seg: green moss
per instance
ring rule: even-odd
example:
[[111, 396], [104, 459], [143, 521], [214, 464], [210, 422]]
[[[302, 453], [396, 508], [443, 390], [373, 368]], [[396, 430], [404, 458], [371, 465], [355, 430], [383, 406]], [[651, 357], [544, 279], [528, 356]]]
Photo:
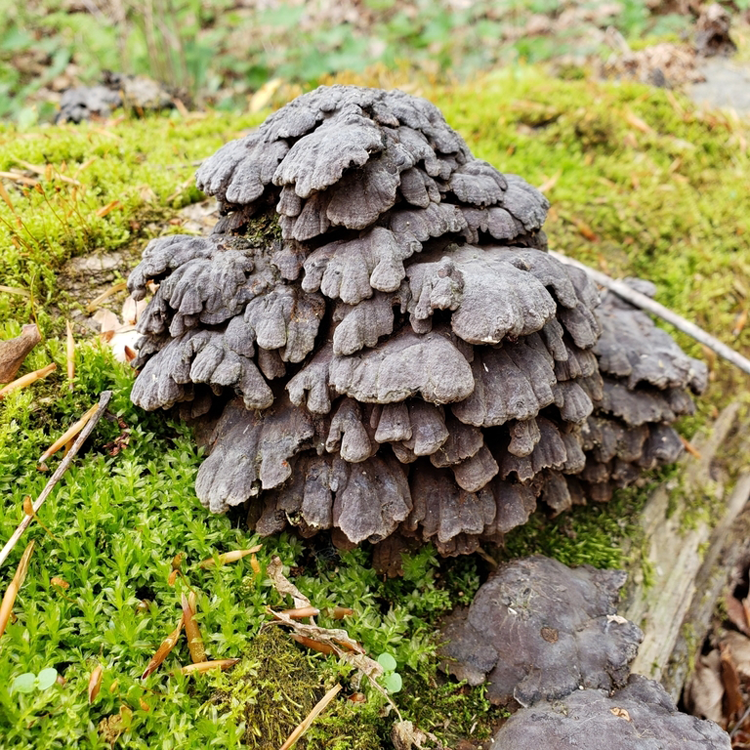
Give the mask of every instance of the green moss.
[[[97, 126], [0, 130], [0, 172], [19, 166], [19, 159], [56, 170], [81, 184], [80, 188], [53, 175], [42, 179], [43, 193], [4, 181], [13, 209], [0, 200], [0, 284], [25, 288], [33, 298], [0, 293], [0, 336], [14, 335], [35, 315], [46, 338], [30, 355], [22, 372], [56, 361], [59, 370], [44, 381], [8, 397], [0, 409], [0, 537], [7, 540], [21, 517], [23, 496], [38, 494], [47, 479], [34, 463], [51, 440], [95, 401], [103, 387], [116, 391], [111, 409], [131, 429], [128, 449], [114, 457], [104, 447], [121, 432], [116, 422], [102, 420], [81, 456], [39, 514], [56, 539], [32, 525], [38, 547], [14, 611], [18, 617], [0, 641], [0, 733], [7, 748], [105, 747], [96, 725], [126, 707], [133, 719], [118, 743], [135, 748], [237, 747], [246, 729], [200, 708], [219, 687], [208, 677], [184, 678], [174, 669], [189, 658], [182, 640], [161, 670], [141, 683], [139, 676], [158, 645], [174, 627], [180, 591], [167, 585], [171, 560], [178, 551], [186, 553], [186, 574], [199, 595], [200, 620], [210, 656], [217, 658], [250, 654], [268, 605], [283, 604], [263, 574], [256, 576], [244, 562], [204, 572], [195, 563], [218, 552], [250, 546], [257, 541], [233, 519], [208, 515], [195, 497], [194, 478], [202, 458], [188, 430], [178, 422], [134, 409], [128, 398], [133, 375], [96, 342], [79, 340], [75, 389], [66, 388], [62, 311], [87, 300], [72, 300], [62, 292], [58, 273], [70, 256], [91, 252], [140, 248], [174, 216], [177, 208], [201, 197], [189, 184], [196, 161], [263, 116], [208, 115], [204, 118], [129, 120], [103, 130]], [[700, 113], [673, 93], [637, 86], [554, 80], [536, 69], [518, 66], [459, 87], [424, 90], [481, 157], [547, 188], [553, 206], [547, 228], [551, 245], [615, 275], [640, 274], [658, 283], [657, 299], [748, 354], [750, 327], [732, 337], [735, 316], [750, 296], [750, 262], [746, 247], [750, 220], [746, 144], [750, 126], [724, 116]], [[429, 546], [406, 559], [404, 580], [386, 581], [374, 574], [366, 548], [339, 555], [319, 540], [311, 544], [283, 535], [266, 541], [258, 557], [262, 571], [273, 553], [294, 567], [295, 583], [320, 607], [351, 606], [356, 613], [345, 625], [372, 655], [392, 653], [407, 688], [397, 695], [402, 710], [426, 729], [453, 738], [471, 729], [474, 714], [484, 713], [482, 693], [435, 683], [435, 623], [453, 604], [469, 602], [486, 571], [478, 558], [439, 561]], [[543, 552], [570, 564], [647, 567], [637, 519], [650, 490], [649, 484], [618, 493], [610, 504], [578, 508], [552, 521], [539, 514], [507, 537], [505, 557]], [[343, 750], [378, 736], [384, 748], [390, 720], [370, 701], [353, 711], [344, 698], [317, 720], [308, 739], [310, 746]], [[744, 384], [727, 366], [716, 364], [712, 385], [695, 416], [679, 427], [689, 436]], [[7, 690], [16, 675], [56, 666], [67, 682], [39, 695], [19, 696]], [[349, 680], [349, 671], [319, 657], [311, 663], [314, 696], [334, 679]], [[96, 662], [105, 666], [102, 692], [91, 706], [86, 699], [87, 678]], [[20, 555], [20, 547], [0, 570], [0, 591], [5, 588]], [[64, 596], [48, 583], [53, 575], [71, 584]], [[679, 344], [700, 357], [700, 348], [680, 334]], [[154, 603], [145, 614], [135, 607], [142, 597]], [[321, 625], [340, 625], [321, 616]], [[443, 713], [450, 728], [440, 730]]]
[[[253, 750], [276, 750], [305, 718], [331, 685], [322, 683], [323, 678], [331, 679], [331, 673], [321, 669], [319, 659], [316, 670], [302, 651], [290, 639], [287, 633], [274, 625], [262, 630], [251, 642], [242, 661], [228, 673], [218, 675], [213, 681], [214, 692], [199, 713], [212, 717], [214, 721], [230, 722], [243, 727], [243, 743]], [[381, 747], [377, 727], [380, 723], [375, 699], [363, 707], [343, 697], [334, 701], [314, 723], [313, 728], [298, 743], [299, 748], [350, 748], [354, 750], [376, 750]]]
[[469, 739], [473, 741], [484, 740], [491, 737], [499, 722], [510, 715], [507, 711], [491, 704], [486, 695], [486, 684], [471, 688], [464, 683], [446, 682], [436, 682], [435, 678], [415, 674], [409, 676], [405, 681], [403, 690], [399, 697], [399, 705], [405, 718], [411, 720], [416, 726], [433, 734], [449, 746], [454, 748], [459, 741]]

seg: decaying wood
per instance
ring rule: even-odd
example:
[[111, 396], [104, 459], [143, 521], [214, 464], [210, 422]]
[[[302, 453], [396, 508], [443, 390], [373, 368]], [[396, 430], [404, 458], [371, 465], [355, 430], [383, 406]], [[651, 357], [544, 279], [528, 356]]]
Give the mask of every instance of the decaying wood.
[[[81, 447], [103, 415], [112, 397], [112, 391], [104, 391], [100, 396], [97, 410], [91, 417], [79, 435], [68, 453], [62, 460], [45, 487], [33, 505], [34, 515], [38, 512], [56, 485], [70, 466]], [[0, 552], [0, 566], [4, 562], [25, 530], [30, 524], [34, 516], [27, 514], [18, 526], [14, 533]]]
[[[628, 592], [625, 616], [642, 626], [645, 636], [632, 670], [663, 682], [675, 701], [678, 697], [686, 676], [689, 651], [699, 646], [706, 631], [717, 600], [731, 567], [726, 565], [726, 555], [737, 554], [733, 548], [741, 539], [727, 540], [727, 533], [750, 498], [750, 472], [743, 472], [731, 492], [725, 485], [726, 475], [717, 473], [717, 456], [737, 428], [741, 404], [734, 402], [724, 409], [707, 435], [693, 441], [701, 457], [687, 456], [681, 461], [677, 486], [662, 485], [655, 491], [641, 515], [640, 523], [645, 539], [648, 563], [653, 570], [653, 581], [639, 580]], [[720, 520], [713, 525], [692, 507], [690, 503], [723, 503]], [[750, 440], [743, 434], [736, 455], [747, 456], [750, 449]]]

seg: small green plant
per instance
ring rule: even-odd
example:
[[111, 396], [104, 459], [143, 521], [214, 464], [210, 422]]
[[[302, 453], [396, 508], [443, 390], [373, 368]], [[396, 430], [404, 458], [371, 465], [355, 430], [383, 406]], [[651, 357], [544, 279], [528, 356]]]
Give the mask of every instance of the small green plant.
[[37, 676], [30, 672], [18, 675], [13, 681], [11, 685], [11, 692], [30, 693], [36, 690], [41, 691], [46, 691], [56, 683], [58, 675], [57, 670], [53, 667], [42, 669]]
[[399, 692], [401, 690], [403, 683], [401, 675], [396, 671], [397, 667], [397, 663], [394, 657], [388, 653], [381, 653], [377, 659], [378, 663], [383, 667], [384, 673], [381, 677], [380, 681], [384, 688], [391, 694]]

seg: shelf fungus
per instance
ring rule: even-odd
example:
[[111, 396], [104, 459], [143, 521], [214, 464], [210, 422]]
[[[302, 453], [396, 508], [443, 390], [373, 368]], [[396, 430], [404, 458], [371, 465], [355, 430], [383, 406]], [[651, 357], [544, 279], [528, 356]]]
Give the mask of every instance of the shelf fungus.
[[565, 698], [550, 702], [544, 701], [518, 711], [498, 731], [489, 746], [489, 750], [537, 750], [541, 748], [575, 747], [579, 750], [696, 750], [730, 750], [732, 746], [731, 737], [714, 722], [700, 719], [679, 711], [663, 687], [657, 681], [633, 674], [625, 686], [613, 692], [601, 689], [587, 689], [574, 691]]
[[432, 103], [400, 92], [337, 85], [319, 88], [290, 102], [249, 135], [227, 144], [200, 165], [197, 187], [218, 199], [222, 216], [209, 237], [173, 235], [150, 242], [128, 283], [137, 300], [157, 288], [141, 321], [133, 401], [147, 410], [177, 408], [182, 418], [200, 419], [209, 452], [197, 478], [198, 497], [214, 511], [249, 502], [249, 520], [265, 535], [292, 524], [305, 536], [326, 528], [336, 544], [378, 543], [377, 559], [389, 570], [403, 545], [430, 540], [444, 556], [472, 552], [483, 541], [498, 542], [541, 504], [555, 514], [590, 500], [603, 501], [645, 469], [674, 459], [683, 447], [669, 423], [693, 408], [688, 392], [700, 393], [706, 383], [706, 367], [690, 358], [644, 314], [609, 296], [603, 302], [589, 277], [548, 255], [543, 225], [549, 202], [518, 175], [504, 174], [474, 156]]
[[500, 567], [480, 589], [468, 609], [458, 609], [451, 614], [441, 633], [446, 642], [442, 647], [443, 669], [472, 685], [487, 682], [487, 696], [495, 704], [528, 706], [539, 701], [561, 698], [580, 688], [600, 688], [609, 691], [624, 686], [643, 634], [636, 625], [616, 615], [617, 594], [627, 578], [623, 571], [599, 570], [586, 566], [572, 569], [553, 559], [536, 556], [511, 562]]

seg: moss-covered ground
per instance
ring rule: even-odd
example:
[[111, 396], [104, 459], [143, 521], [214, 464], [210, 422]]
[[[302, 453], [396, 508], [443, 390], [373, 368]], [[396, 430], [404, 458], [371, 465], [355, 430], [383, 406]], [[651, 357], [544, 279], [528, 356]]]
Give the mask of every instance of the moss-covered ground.
[[[104, 419], [39, 515], [54, 537], [35, 524], [25, 536], [38, 542], [0, 649], [0, 742], [3, 748], [121, 747], [150, 748], [261, 747], [263, 738], [281, 736], [338, 679], [346, 689], [300, 748], [388, 748], [389, 717], [374, 691], [362, 686], [368, 702], [354, 704], [352, 676], [330, 657], [304, 655], [292, 642], [258, 641], [267, 606], [284, 605], [263, 572], [274, 553], [290, 566], [297, 586], [319, 607], [352, 607], [346, 626], [373, 656], [388, 652], [396, 658], [405, 689], [393, 696], [405, 717], [454, 744], [460, 735], [485, 736], [493, 719], [481, 693], [435, 679], [434, 626], [438, 616], [471, 598], [487, 568], [483, 559], [439, 560], [429, 548], [405, 560], [405, 579], [383, 581], [371, 570], [367, 548], [340, 555], [322, 542], [310, 545], [288, 536], [263, 540], [256, 573], [247, 560], [205, 571], [197, 563], [215, 554], [256, 544], [239, 517], [212, 517], [199, 505], [192, 486], [201, 456], [186, 426], [160, 414], [144, 414], [129, 404], [130, 372], [113, 360], [106, 346], [77, 326], [76, 377], [71, 391], [66, 383], [64, 321], [91, 300], [72, 296], [60, 274], [72, 256], [122, 249], [140, 249], [155, 231], [180, 231], [176, 210], [201, 196], [189, 183], [196, 162], [264, 116], [211, 114], [86, 125], [0, 131], [0, 173], [31, 163], [42, 173], [26, 172], [38, 185], [0, 180], [0, 285], [12, 291], [0, 291], [0, 338], [14, 335], [33, 318], [45, 337], [26, 361], [22, 373], [55, 361], [59, 369], [45, 380], [8, 396], [0, 405], [0, 541], [8, 539], [23, 515], [23, 497], [37, 495], [49, 477], [35, 463], [48, 444], [109, 388], [115, 390], [111, 409], [130, 429], [129, 446], [114, 457], [106, 446], [120, 435], [119, 423]], [[698, 112], [677, 93], [638, 86], [554, 80], [535, 68], [518, 67], [452, 88], [421, 87], [420, 93], [434, 100], [478, 156], [544, 187], [553, 205], [547, 227], [551, 246], [615, 275], [645, 275], [658, 285], [657, 299], [748, 354], [750, 331], [741, 324], [750, 293], [748, 124], [728, 115]], [[540, 516], [508, 538], [506, 549], [489, 551], [505, 557], [538, 550], [569, 563], [617, 566], [629, 563], [621, 541], [633, 530], [648, 487], [625, 492], [607, 506], [583, 508], [550, 522]], [[227, 674], [183, 677], [176, 668], [190, 660], [184, 638], [157, 672], [141, 682], [144, 666], [179, 619], [177, 605], [188, 584], [197, 592], [199, 619], [210, 658], [245, 657], [239, 679]], [[712, 362], [713, 381], [696, 414], [680, 426], [686, 437], [748, 383], [722, 362]], [[25, 694], [10, 691], [15, 677], [54, 666], [63, 679], [48, 689]], [[262, 666], [271, 653], [285, 664], [278, 676], [299, 668], [312, 692], [302, 701]], [[0, 570], [0, 591], [5, 591], [23, 549], [22, 542]], [[97, 665], [104, 667], [101, 692], [90, 704], [87, 695], [89, 676]], [[184, 577], [169, 585], [173, 558], [180, 552]], [[678, 334], [678, 340], [693, 356], [705, 356], [698, 345]], [[268, 709], [279, 696], [287, 696], [288, 714]]]

